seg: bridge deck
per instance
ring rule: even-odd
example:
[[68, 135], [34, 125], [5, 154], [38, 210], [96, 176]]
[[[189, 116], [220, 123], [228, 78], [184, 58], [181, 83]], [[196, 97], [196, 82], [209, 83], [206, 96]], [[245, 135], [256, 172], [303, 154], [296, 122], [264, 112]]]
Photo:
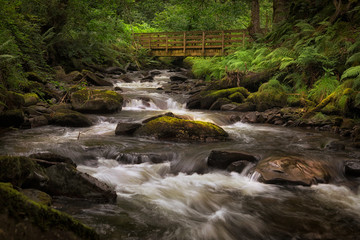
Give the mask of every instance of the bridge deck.
[[143, 47], [149, 49], [151, 54], [154, 56], [221, 56], [226, 55], [227, 51], [230, 47], [237, 47], [245, 45], [246, 41], [250, 41], [250, 37], [248, 35], [246, 30], [228, 30], [224, 31], [199, 31], [177, 32], [168, 32], [146, 33], [135, 33], [135, 40]]

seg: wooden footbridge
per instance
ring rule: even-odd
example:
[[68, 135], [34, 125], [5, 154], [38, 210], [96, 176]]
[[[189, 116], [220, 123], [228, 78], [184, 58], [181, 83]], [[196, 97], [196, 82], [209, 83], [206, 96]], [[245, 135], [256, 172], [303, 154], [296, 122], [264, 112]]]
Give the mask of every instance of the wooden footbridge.
[[176, 32], [167, 32], [145, 33], [136, 33], [134, 36], [135, 41], [143, 47], [150, 50], [151, 55], [156, 56], [222, 56], [227, 54], [229, 48], [244, 46], [250, 39], [247, 30], [227, 30], [223, 31], [198, 31]]

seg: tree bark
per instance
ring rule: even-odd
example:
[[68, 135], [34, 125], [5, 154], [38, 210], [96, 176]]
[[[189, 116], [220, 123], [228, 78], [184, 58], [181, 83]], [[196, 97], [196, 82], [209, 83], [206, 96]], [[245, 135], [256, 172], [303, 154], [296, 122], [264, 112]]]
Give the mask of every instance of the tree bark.
[[251, 7], [251, 22], [249, 28], [248, 28], [250, 36], [254, 39], [257, 39], [257, 35], [261, 33], [260, 22], [260, 9], [259, 0], [252, 0]]

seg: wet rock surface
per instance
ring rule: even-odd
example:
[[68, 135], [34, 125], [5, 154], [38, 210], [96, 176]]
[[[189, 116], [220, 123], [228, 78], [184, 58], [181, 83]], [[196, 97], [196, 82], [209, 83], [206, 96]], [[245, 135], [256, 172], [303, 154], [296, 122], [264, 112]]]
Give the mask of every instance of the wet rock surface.
[[322, 183], [328, 183], [331, 177], [330, 172], [328, 168], [323, 162], [316, 160], [307, 159], [291, 156], [287, 157], [271, 157], [261, 160], [256, 167], [256, 171], [261, 174], [260, 181], [267, 183], [275, 184], [294, 185], [298, 185], [309, 186], [313, 184]]

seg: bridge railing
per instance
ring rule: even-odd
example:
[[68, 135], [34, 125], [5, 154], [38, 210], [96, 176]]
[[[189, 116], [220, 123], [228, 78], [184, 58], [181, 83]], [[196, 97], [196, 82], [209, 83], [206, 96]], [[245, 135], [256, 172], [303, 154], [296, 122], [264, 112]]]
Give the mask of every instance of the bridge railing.
[[246, 30], [226, 30], [222, 31], [199, 31], [177, 32], [167, 32], [145, 33], [135, 33], [135, 40], [143, 47], [151, 50], [152, 54], [158, 56], [204, 56], [225, 55], [227, 47], [235, 47], [244, 46], [246, 42], [250, 39]]

